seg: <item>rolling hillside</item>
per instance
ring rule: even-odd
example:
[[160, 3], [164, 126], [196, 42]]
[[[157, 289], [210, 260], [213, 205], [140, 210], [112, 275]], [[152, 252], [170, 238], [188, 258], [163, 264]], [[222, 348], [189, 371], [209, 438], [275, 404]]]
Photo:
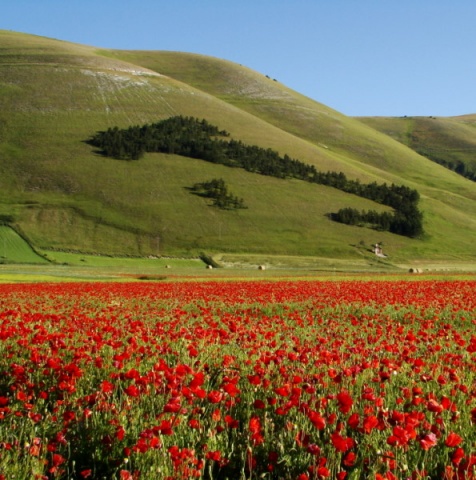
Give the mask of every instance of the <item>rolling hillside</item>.
[[[14, 216], [13, 226], [42, 250], [67, 250], [122, 255], [194, 256], [203, 251], [213, 254], [233, 253], [299, 255], [333, 258], [370, 258], [369, 245], [380, 241], [393, 262], [403, 264], [417, 259], [470, 261], [476, 259], [476, 184], [427, 159], [366, 121], [349, 118], [288, 88], [258, 72], [224, 60], [199, 55], [171, 52], [106, 50], [19, 33], [0, 31], [0, 215]], [[175, 114], [203, 118], [245, 143], [273, 149], [315, 166], [320, 171], [343, 171], [348, 178], [369, 182], [402, 184], [419, 191], [426, 235], [418, 240], [331, 221], [326, 215], [344, 207], [385, 210], [384, 206], [337, 189], [296, 180], [283, 180], [175, 155], [151, 153], [138, 161], [121, 161], [101, 156], [86, 142], [94, 133], [116, 126], [122, 128], [159, 121]], [[190, 194], [190, 186], [213, 178], [223, 178], [232, 191], [246, 202], [247, 210], [226, 211], [210, 207], [204, 198]]]
[[403, 117], [397, 118], [375, 117], [362, 117], [360, 120], [406, 145], [418, 153], [476, 182], [476, 115], [463, 115], [458, 117]]

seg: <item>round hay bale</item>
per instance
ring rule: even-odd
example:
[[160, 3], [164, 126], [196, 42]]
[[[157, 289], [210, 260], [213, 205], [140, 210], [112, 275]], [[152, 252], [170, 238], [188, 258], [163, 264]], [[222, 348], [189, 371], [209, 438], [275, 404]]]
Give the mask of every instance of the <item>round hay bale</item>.
[[209, 264], [208, 264], [206, 268], [209, 269], [213, 269], [213, 266]]
[[266, 269], [265, 265], [259, 265], [258, 268], [260, 270], [265, 270]]

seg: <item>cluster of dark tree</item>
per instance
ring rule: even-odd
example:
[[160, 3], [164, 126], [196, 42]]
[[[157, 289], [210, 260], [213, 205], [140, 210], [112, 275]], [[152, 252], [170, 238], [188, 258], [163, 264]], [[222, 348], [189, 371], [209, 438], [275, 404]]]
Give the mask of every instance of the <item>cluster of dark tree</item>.
[[462, 161], [458, 159], [454, 159], [442, 158], [434, 153], [423, 150], [416, 150], [420, 155], [424, 156], [433, 161], [443, 166], [448, 169], [453, 171], [462, 176], [468, 179], [476, 182], [476, 171]]
[[422, 214], [418, 209], [414, 209], [406, 214], [400, 210], [395, 211], [395, 213], [385, 212], [380, 213], [374, 210], [362, 211], [350, 207], [341, 209], [337, 212], [329, 215], [330, 218], [336, 221], [350, 225], [368, 226], [376, 229], [410, 237], [414, 237], [422, 234]]
[[228, 188], [223, 179], [213, 179], [206, 182], [196, 183], [191, 189], [193, 193], [208, 198], [213, 199], [213, 206], [223, 209], [242, 209], [247, 208], [244, 203], [244, 200], [232, 194], [228, 190]]
[[348, 180], [343, 173], [330, 172], [323, 174], [327, 179], [322, 184], [333, 186], [343, 191], [363, 197], [394, 209], [394, 213], [386, 212], [379, 213], [373, 210], [361, 211], [351, 208], [344, 208], [329, 216], [332, 220], [351, 225], [365, 225], [380, 230], [411, 237], [416, 237], [423, 234], [423, 215], [418, 208], [419, 194], [416, 190], [400, 185], [377, 184], [375, 181], [364, 185], [357, 180]]
[[[281, 157], [277, 151], [246, 144], [237, 140], [222, 138], [229, 136], [228, 132], [221, 130], [205, 121], [191, 117], [175, 116], [154, 124], [130, 127], [126, 129], [112, 128], [98, 133], [90, 139], [89, 143], [99, 148], [104, 155], [120, 159], [138, 159], [146, 152], [157, 152], [181, 155], [204, 160], [233, 167], [241, 167], [248, 171], [278, 178], [295, 178], [336, 188], [391, 207], [395, 210], [389, 223], [385, 217], [375, 222], [361, 221], [377, 228], [414, 237], [423, 233], [422, 216], [417, 207], [419, 196], [418, 192], [403, 186], [372, 183], [363, 184], [357, 180], [350, 180], [341, 172], [318, 172], [315, 167], [285, 155]], [[337, 214], [330, 215], [336, 221], [345, 222], [346, 215]]]
[[88, 143], [100, 149], [102, 154], [106, 156], [123, 160], [138, 160], [147, 152], [158, 152], [182, 155], [194, 158], [201, 158], [205, 156], [214, 156], [216, 150], [215, 137], [230, 135], [225, 131], [221, 130], [205, 121], [190, 117], [174, 116], [160, 122], [139, 126], [132, 126], [123, 130], [116, 127], [110, 128], [106, 131], [99, 132], [90, 139]]

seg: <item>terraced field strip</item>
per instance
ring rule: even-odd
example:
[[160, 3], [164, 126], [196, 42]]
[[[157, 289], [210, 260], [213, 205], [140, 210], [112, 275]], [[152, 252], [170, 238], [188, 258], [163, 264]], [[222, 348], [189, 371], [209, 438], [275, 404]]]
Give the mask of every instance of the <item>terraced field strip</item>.
[[48, 263], [48, 261], [36, 253], [26, 241], [16, 232], [11, 227], [5, 226], [0, 226], [0, 263], [18, 262], [21, 263]]

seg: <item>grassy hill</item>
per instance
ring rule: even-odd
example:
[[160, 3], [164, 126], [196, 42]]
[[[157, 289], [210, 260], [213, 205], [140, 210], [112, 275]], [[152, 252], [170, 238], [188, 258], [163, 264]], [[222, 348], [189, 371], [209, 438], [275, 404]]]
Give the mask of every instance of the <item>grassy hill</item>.
[[[371, 257], [367, 247], [381, 241], [393, 262], [403, 264], [422, 259], [474, 260], [476, 256], [476, 184], [432, 162], [367, 122], [350, 118], [304, 96], [253, 70], [221, 59], [177, 52], [104, 50], [20, 33], [0, 31], [0, 215], [14, 216], [14, 224], [38, 248], [46, 250], [68, 250], [124, 255], [195, 256], [204, 251], [213, 254], [262, 254], [295, 255], [350, 259]], [[273, 149], [315, 166], [319, 170], [343, 171], [349, 178], [406, 185], [420, 191], [426, 236], [416, 240], [384, 232], [338, 224], [325, 215], [344, 207], [381, 210], [388, 208], [335, 189], [294, 180], [281, 180], [184, 157], [153, 153], [134, 163], [102, 157], [85, 141], [95, 133], [113, 126], [125, 127], [159, 121], [175, 114], [204, 118], [246, 143]], [[247, 210], [225, 211], [210, 207], [205, 199], [189, 193], [188, 187], [213, 178], [223, 178], [235, 195], [244, 199]], [[469, 132], [475, 127], [465, 124]]]
[[464, 115], [456, 117], [401, 117], [397, 118], [381, 117], [362, 117], [360, 120], [372, 127], [388, 135], [411, 148], [422, 155], [475, 181], [476, 177], [476, 115]]

